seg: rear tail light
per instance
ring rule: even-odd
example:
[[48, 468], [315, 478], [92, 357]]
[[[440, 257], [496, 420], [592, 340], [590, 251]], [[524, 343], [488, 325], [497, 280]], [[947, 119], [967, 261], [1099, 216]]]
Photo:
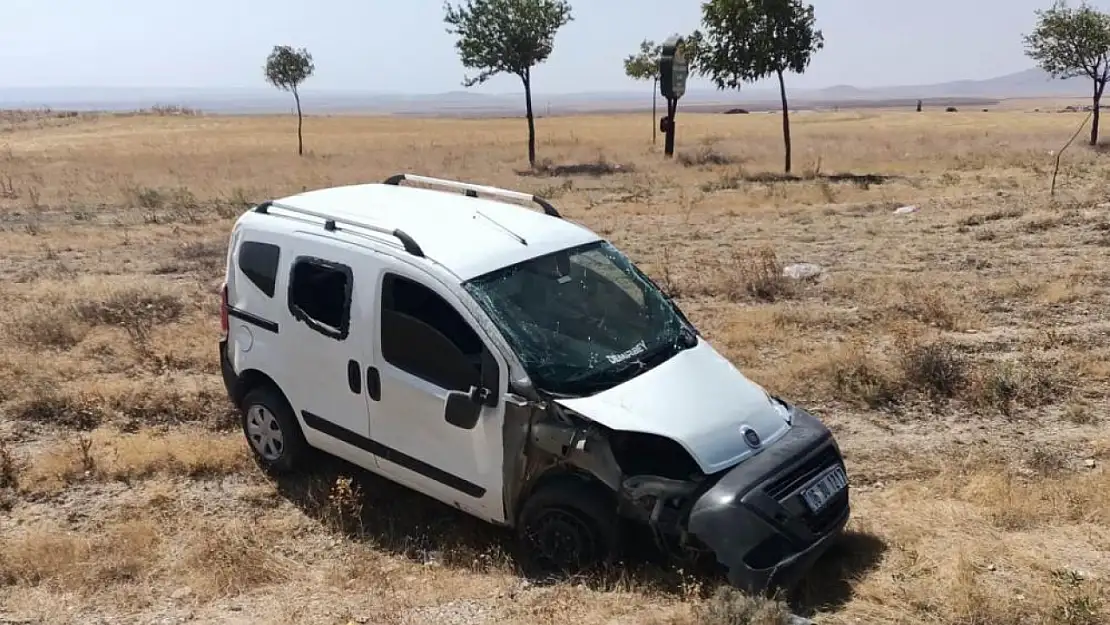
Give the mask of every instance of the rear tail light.
[[221, 334], [222, 338], [227, 338], [229, 331], [228, 298], [228, 288], [225, 281], [221, 286], [221, 297], [220, 312]]

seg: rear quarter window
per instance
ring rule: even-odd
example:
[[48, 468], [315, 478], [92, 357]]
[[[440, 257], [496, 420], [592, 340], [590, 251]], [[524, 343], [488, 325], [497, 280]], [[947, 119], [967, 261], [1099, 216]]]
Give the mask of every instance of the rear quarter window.
[[276, 284], [280, 255], [280, 247], [274, 244], [252, 241], [245, 241], [240, 245], [238, 260], [238, 267], [245, 277], [268, 297], [273, 297], [276, 290]]

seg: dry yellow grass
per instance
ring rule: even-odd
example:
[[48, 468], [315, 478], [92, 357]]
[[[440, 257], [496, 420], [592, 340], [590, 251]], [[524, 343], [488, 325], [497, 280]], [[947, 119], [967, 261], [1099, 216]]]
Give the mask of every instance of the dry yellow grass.
[[[877, 111], [801, 114], [794, 117], [796, 181], [779, 177], [781, 146], [777, 116], [680, 115], [679, 158], [667, 163], [650, 143], [650, 117], [642, 115], [540, 119], [538, 125], [543, 174], [524, 173], [524, 123], [519, 120], [421, 120], [343, 117], [306, 120], [307, 157], [296, 157], [293, 121], [285, 117], [7, 116], [0, 119], [0, 263], [4, 277], [0, 316], [0, 618], [36, 618], [55, 624], [115, 617], [145, 622], [176, 618], [225, 623], [668, 623], [674, 625], [781, 622], [787, 608], [828, 624], [1093, 625], [1110, 620], [1110, 437], [1105, 435], [1110, 363], [1110, 157], [1076, 145], [1065, 157], [1056, 199], [1046, 194], [1054, 154], [1081, 118], [1018, 102], [988, 113]], [[216, 296], [229, 224], [245, 204], [311, 187], [379, 180], [400, 170], [500, 185], [548, 195], [564, 213], [611, 238], [674, 295], [711, 340], [752, 378], [813, 408], [837, 433], [853, 476], [855, 516], [844, 545], [822, 561], [796, 594], [775, 603], [716, 593], [716, 579], [639, 562], [582, 584], [527, 587], [516, 577], [501, 533], [367, 475], [348, 481], [326, 466], [320, 476], [273, 484], [255, 471], [224, 399], [215, 356]], [[825, 267], [819, 279], [784, 279], [782, 266], [798, 261]], [[919, 212], [894, 216], [894, 208], [913, 204]], [[842, 172], [871, 177], [838, 181]]]

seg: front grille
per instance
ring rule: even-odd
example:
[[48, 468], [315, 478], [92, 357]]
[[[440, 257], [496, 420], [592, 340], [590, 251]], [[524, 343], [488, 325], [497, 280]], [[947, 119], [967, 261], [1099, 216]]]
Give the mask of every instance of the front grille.
[[[822, 450], [774, 481], [770, 482], [764, 487], [764, 491], [770, 496], [779, 501], [794, 493], [806, 483], [815, 477], [825, 469], [840, 462], [839, 455], [834, 447], [830, 444], [825, 446]], [[830, 507], [834, 504], [830, 503]]]

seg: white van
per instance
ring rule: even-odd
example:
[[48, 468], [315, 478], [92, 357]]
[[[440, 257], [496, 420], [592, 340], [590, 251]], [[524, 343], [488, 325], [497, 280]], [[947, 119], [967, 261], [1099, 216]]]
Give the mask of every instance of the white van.
[[621, 547], [621, 526], [644, 525], [664, 547], [715, 556], [736, 586], [753, 591], [795, 582], [839, 534], [850, 516], [848, 480], [840, 451], [827, 427], [803, 409], [764, 391], [710, 346], [667, 295], [609, 242], [564, 218], [543, 198], [486, 186], [401, 174], [381, 182], [315, 190], [260, 204], [239, 217], [232, 231], [222, 294], [220, 356], [228, 395], [241, 412], [243, 432], [258, 463], [273, 473], [297, 470], [312, 450], [322, 450], [487, 521], [515, 529], [527, 563], [544, 573], [577, 572], [608, 559]]

